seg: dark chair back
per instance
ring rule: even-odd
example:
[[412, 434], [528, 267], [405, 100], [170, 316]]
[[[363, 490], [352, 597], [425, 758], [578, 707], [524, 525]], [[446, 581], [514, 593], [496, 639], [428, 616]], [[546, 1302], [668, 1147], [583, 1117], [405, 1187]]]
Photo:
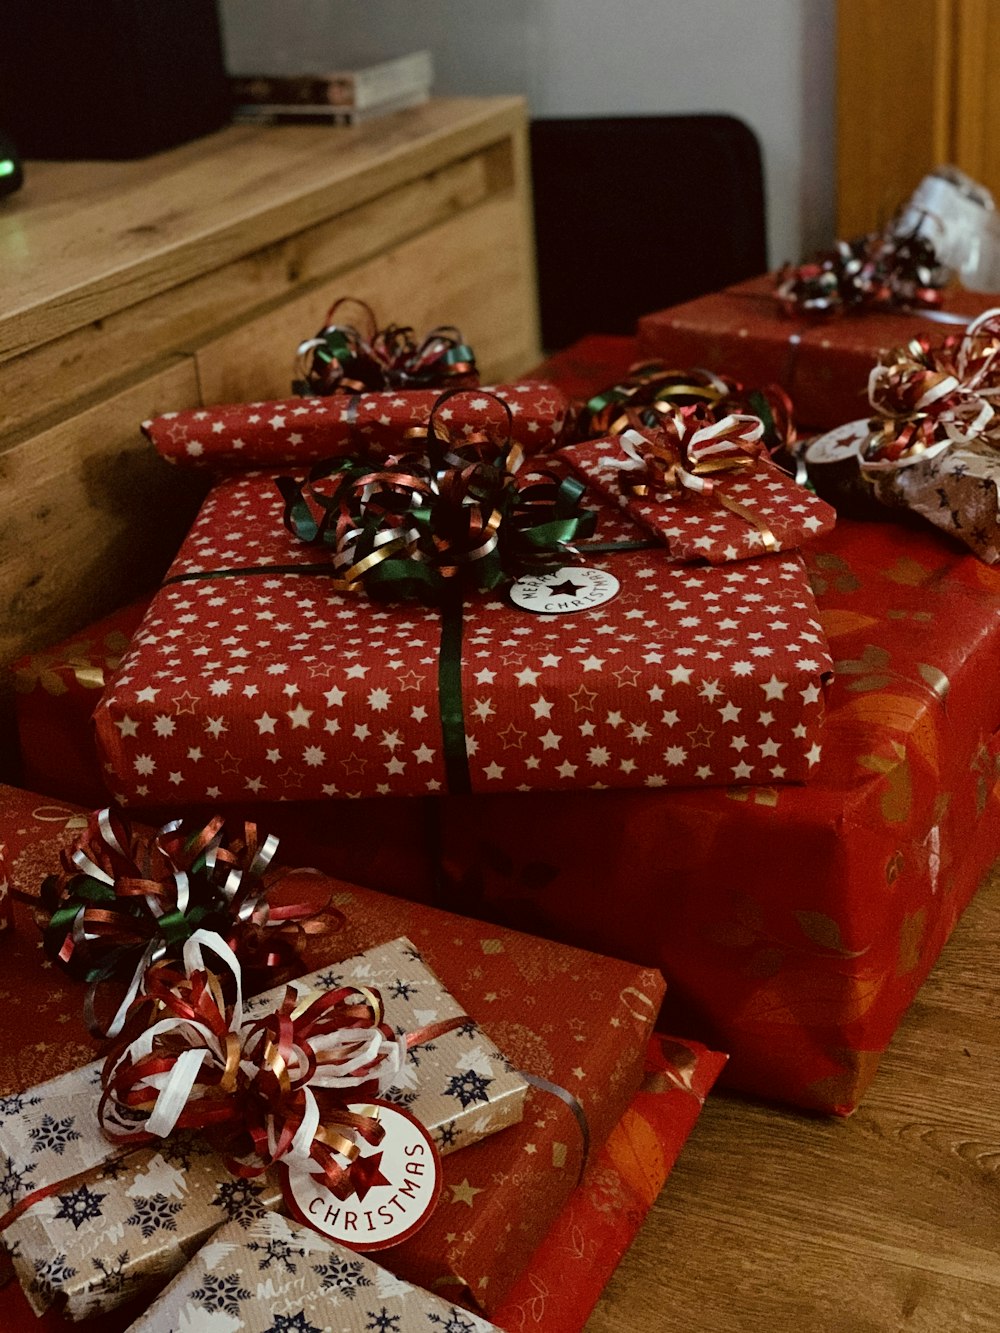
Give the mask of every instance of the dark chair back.
[[542, 339], [547, 350], [564, 347], [586, 333], [632, 334], [638, 317], [765, 271], [767, 264], [764, 194], [760, 148], [753, 130], [733, 116], [708, 114], [536, 120], [530, 126]]

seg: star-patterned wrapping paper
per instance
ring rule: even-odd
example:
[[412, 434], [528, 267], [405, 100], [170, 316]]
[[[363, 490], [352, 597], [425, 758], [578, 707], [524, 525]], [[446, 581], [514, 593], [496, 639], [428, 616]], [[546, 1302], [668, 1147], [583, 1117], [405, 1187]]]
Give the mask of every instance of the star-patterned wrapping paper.
[[500, 1333], [496, 1326], [400, 1279], [366, 1257], [329, 1243], [322, 1237], [275, 1214], [264, 1213], [244, 1227], [236, 1223], [221, 1227], [141, 1318], [131, 1325], [132, 1333], [419, 1333]]
[[[169, 413], [142, 424], [145, 433], [162, 457], [177, 465], [225, 469], [305, 467], [323, 459], [357, 453], [397, 451], [405, 444], [406, 431], [426, 425], [441, 390], [408, 390], [228, 405]], [[511, 410], [511, 438], [532, 454], [547, 451], [560, 443], [569, 405], [562, 391], [549, 384], [529, 381], [470, 389], [446, 401], [434, 419], [457, 439], [482, 426], [498, 430], [500, 439], [507, 437], [506, 413], [488, 395], [500, 396]]]
[[[316, 552], [291, 538], [281, 524], [282, 501], [269, 474], [250, 474], [222, 479], [211, 493], [94, 716], [114, 795], [134, 807], [186, 801], [262, 801], [438, 794], [448, 787], [448, 760], [441, 723], [442, 612], [416, 604], [381, 605], [331, 589], [326, 574], [311, 572]], [[611, 571], [622, 585], [617, 597], [594, 611], [543, 616], [518, 608], [500, 593], [479, 594], [465, 601], [461, 671], [461, 716], [472, 792], [683, 786], [806, 780], [819, 758], [824, 678], [831, 664], [801, 560], [795, 553], [721, 568], [672, 564], [658, 547], [593, 556], [591, 563]], [[597, 530], [602, 541], [642, 536], [628, 518], [609, 507]]]
[[[524, 1074], [545, 1082], [532, 1087], [522, 1121], [443, 1160], [443, 1189], [436, 1212], [422, 1230], [399, 1247], [380, 1253], [380, 1261], [403, 1277], [465, 1304], [496, 1310], [577, 1185], [585, 1159], [583, 1125], [587, 1128], [591, 1157], [599, 1151], [634, 1096], [643, 1076], [643, 1058], [665, 989], [659, 972], [362, 889], [333, 882], [334, 902], [347, 918], [340, 932], [308, 938], [304, 965], [319, 970], [405, 933], [447, 989]], [[81, 1021], [82, 989], [45, 959], [26, 903], [15, 901], [17, 931], [9, 943], [1, 992], [4, 1031], [15, 1038], [0, 1045], [0, 1116], [18, 1114], [23, 1098], [42, 1077], [74, 1070], [93, 1058], [96, 1048]], [[42, 872], [87, 819], [83, 810], [51, 805], [35, 794], [0, 787], [0, 837], [11, 828], [20, 843], [18, 862], [26, 882], [35, 883], [35, 863]], [[21, 1300], [0, 1289], [0, 1327], [7, 1309], [22, 1310]], [[0, 1178], [9, 1174], [0, 1156]], [[450, 1137], [445, 1125], [438, 1140]]]
[[[615, 463], [628, 461], [616, 436], [569, 445], [561, 451], [576, 471], [608, 500], [620, 506], [645, 529], [664, 542], [672, 558], [682, 561], [703, 561], [718, 565], [764, 555], [767, 550], [788, 551], [831, 529], [836, 519], [835, 509], [797, 483], [767, 459], [759, 459], [752, 471], [712, 476], [712, 494], [698, 493], [681, 487], [677, 494], [663, 499], [624, 494], [619, 483], [636, 479], [636, 472], [622, 471]], [[752, 514], [760, 526], [722, 505], [719, 495], [736, 502]], [[762, 528], [768, 532], [774, 545], [766, 546]]]
[[60, 798], [98, 807], [107, 803], [107, 794], [97, 765], [90, 719], [96, 702], [142, 620], [148, 601], [148, 596], [118, 610], [48, 650], [34, 651], [11, 665], [15, 691], [14, 705], [21, 756], [20, 778], [29, 787]]

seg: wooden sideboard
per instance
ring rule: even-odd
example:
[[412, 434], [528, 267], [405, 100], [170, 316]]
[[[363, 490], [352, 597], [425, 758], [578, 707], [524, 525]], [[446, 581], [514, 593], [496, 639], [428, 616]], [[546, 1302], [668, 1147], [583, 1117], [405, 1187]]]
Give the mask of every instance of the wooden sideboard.
[[475, 348], [484, 378], [495, 381], [522, 372], [540, 359], [524, 104], [518, 97], [444, 99], [355, 128], [306, 125], [235, 127], [139, 162], [28, 163], [24, 190], [0, 206], [0, 607], [0, 668], [23, 651], [57, 640], [156, 582], [188, 526], [205, 482], [162, 464], [138, 432], [141, 421], [164, 410], [288, 395], [296, 345], [316, 331], [333, 299], [347, 294], [367, 300], [383, 323], [456, 324]]

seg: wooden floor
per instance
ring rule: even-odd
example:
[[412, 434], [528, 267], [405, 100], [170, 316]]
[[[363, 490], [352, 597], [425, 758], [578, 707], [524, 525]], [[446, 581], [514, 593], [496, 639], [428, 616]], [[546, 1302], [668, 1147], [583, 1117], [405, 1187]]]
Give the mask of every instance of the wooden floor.
[[862, 1108], [847, 1121], [817, 1120], [719, 1095], [710, 1100], [672, 1176], [589, 1322], [587, 1333], [999, 1333], [1000, 1323], [1000, 866], [969, 909], [897, 1035]]

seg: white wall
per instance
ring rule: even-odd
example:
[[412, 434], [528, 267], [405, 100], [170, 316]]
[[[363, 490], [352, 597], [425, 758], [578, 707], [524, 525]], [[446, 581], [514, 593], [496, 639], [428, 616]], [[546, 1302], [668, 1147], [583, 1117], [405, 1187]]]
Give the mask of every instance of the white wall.
[[[834, 0], [221, 0], [230, 68], [234, 72], [316, 72], [429, 46], [435, 54], [438, 93], [524, 92], [534, 116], [725, 111], [742, 118], [758, 133], [764, 157], [771, 261], [776, 264], [829, 244], [834, 234]], [[697, 189], [697, 181], [678, 182], [678, 189]]]

